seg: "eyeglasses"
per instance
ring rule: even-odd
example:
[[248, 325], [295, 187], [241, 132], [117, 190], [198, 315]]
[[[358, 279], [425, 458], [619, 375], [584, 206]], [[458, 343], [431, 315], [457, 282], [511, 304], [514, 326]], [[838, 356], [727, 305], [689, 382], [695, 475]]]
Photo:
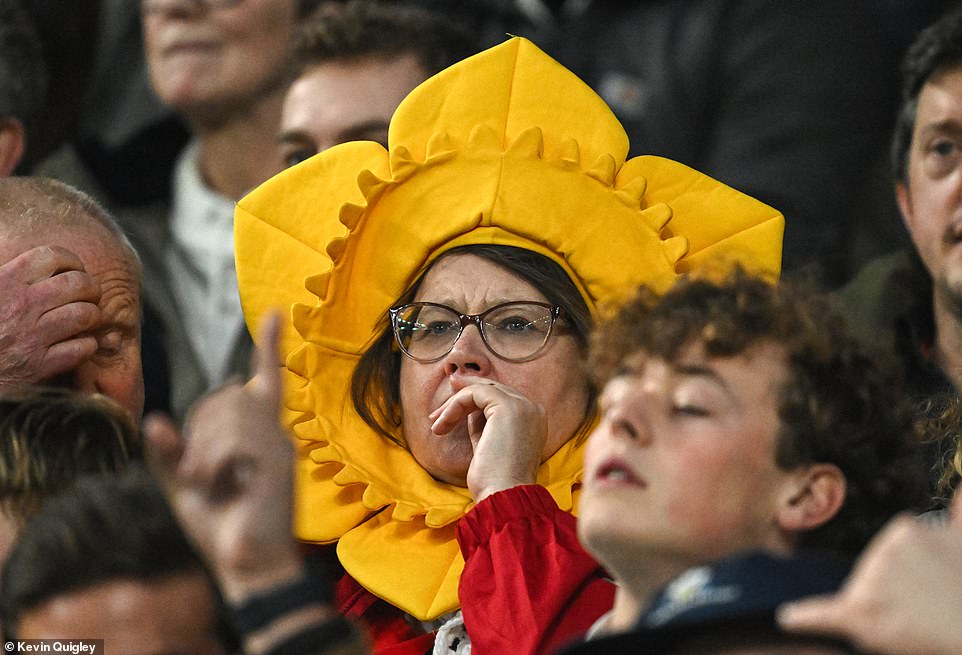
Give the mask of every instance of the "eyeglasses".
[[451, 351], [467, 325], [474, 324], [478, 329], [485, 345], [496, 356], [509, 362], [522, 362], [537, 358], [547, 343], [555, 323], [562, 313], [561, 307], [533, 301], [501, 303], [479, 314], [463, 314], [445, 305], [428, 302], [413, 303], [389, 309], [389, 315], [396, 340], [405, 355], [418, 362], [427, 363], [438, 361]]

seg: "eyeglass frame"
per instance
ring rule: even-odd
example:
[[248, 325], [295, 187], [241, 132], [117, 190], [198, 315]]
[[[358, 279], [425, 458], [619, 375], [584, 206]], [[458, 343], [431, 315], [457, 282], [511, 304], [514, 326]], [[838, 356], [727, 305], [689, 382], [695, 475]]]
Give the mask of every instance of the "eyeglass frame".
[[[476, 326], [483, 343], [490, 353], [502, 360], [513, 363], [521, 363], [533, 360], [541, 355], [554, 332], [555, 324], [565, 316], [565, 310], [560, 306], [538, 301], [517, 300], [500, 303], [477, 314], [465, 314], [447, 305], [428, 301], [406, 303], [389, 309], [388, 312], [394, 340], [403, 355], [418, 363], [427, 364], [439, 361], [448, 355], [454, 348], [460, 339], [466, 326], [472, 324]], [[531, 355], [518, 359], [508, 358], [495, 351], [489, 343], [483, 327], [483, 317], [500, 308], [515, 304], [536, 305], [549, 310], [551, 319], [543, 342]], [[442, 354], [434, 358], [425, 359], [413, 356], [403, 345], [398, 331], [398, 315], [401, 310], [414, 306], [432, 306], [448, 310], [459, 317], [460, 321], [458, 332], [450, 347]]]

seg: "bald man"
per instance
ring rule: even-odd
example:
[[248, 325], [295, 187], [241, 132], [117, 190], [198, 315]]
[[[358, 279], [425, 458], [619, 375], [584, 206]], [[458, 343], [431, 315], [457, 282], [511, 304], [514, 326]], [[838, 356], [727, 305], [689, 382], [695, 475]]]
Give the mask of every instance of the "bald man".
[[63, 183], [43, 178], [13, 177], [0, 178], [0, 391], [17, 385], [41, 383], [73, 388], [85, 393], [102, 393], [114, 399], [137, 421], [143, 412], [144, 394], [140, 341], [141, 297], [141, 265], [130, 243], [102, 207], [85, 194]]

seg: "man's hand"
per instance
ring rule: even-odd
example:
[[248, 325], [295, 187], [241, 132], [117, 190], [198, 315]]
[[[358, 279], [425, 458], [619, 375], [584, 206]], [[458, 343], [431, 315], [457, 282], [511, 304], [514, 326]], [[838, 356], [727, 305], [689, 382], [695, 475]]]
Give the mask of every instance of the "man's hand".
[[277, 315], [269, 317], [261, 331], [262, 342], [255, 355], [255, 378], [246, 385], [235, 384], [211, 393], [192, 408], [181, 435], [169, 419], [151, 415], [145, 423], [145, 433], [152, 451], [152, 464], [183, 526], [216, 574], [229, 601], [237, 601], [281, 581], [298, 577], [304, 564], [292, 531], [293, 446], [290, 437], [278, 422], [282, 384], [276, 356], [280, 322]]
[[951, 523], [946, 526], [929, 525], [913, 517], [905, 516], [897, 517], [876, 536], [863, 553], [850, 577], [838, 593], [791, 603], [780, 611], [779, 620], [783, 628], [795, 632], [808, 632], [840, 636], [852, 640], [855, 645], [870, 652], [888, 655], [957, 655], [962, 652], [962, 599], [957, 576], [962, 567], [962, 494], [957, 494], [953, 503]]
[[85, 271], [83, 264], [77, 255], [59, 246], [40, 246], [24, 252], [0, 267], [0, 389], [15, 385], [41, 382], [71, 370], [92, 356], [98, 349], [96, 337], [90, 332], [103, 320], [98, 304], [102, 291], [96, 279]]

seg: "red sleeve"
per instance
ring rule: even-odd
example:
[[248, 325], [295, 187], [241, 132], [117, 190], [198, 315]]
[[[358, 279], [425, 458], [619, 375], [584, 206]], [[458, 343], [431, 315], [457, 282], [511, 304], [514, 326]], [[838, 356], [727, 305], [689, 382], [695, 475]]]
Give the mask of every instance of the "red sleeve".
[[473, 655], [541, 655], [551, 652], [585, 632], [597, 618], [612, 607], [615, 588], [599, 565], [584, 550], [577, 540], [574, 517], [560, 510], [547, 490], [540, 486], [531, 485], [512, 488], [492, 495], [482, 501], [458, 522], [458, 541], [466, 563], [459, 585], [459, 594], [466, 628], [471, 639]]
[[371, 655], [426, 655], [432, 653], [435, 637], [435, 633], [424, 633], [406, 620], [402, 611], [376, 597], [345, 573], [336, 586], [336, 602], [341, 613], [348, 618], [360, 623], [364, 628], [371, 643]]

